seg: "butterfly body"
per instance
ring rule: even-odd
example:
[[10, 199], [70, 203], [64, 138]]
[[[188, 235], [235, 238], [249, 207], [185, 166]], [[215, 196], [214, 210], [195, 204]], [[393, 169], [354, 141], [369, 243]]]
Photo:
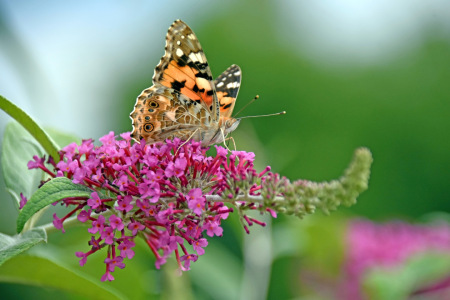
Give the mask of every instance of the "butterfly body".
[[153, 78], [153, 86], [144, 90], [138, 97], [134, 109], [130, 115], [133, 122], [132, 137], [139, 141], [143, 139], [149, 144], [177, 137], [183, 140], [191, 139], [201, 142], [203, 146], [224, 142], [227, 135], [236, 129], [240, 121], [231, 116], [239, 89], [241, 78], [241, 69], [236, 65], [232, 65], [215, 80], [213, 80], [208, 63], [198, 40], [190, 28], [180, 20], [176, 20], [169, 29], [166, 39], [166, 52], [157, 66]]

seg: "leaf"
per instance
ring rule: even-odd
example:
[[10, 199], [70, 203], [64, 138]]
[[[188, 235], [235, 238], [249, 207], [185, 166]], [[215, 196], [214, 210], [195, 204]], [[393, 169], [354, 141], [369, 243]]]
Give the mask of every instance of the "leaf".
[[[93, 191], [82, 185], [74, 184], [70, 179], [63, 177], [59, 177], [53, 179], [46, 183], [39, 189], [35, 192], [24, 207], [20, 212], [17, 221], [17, 232], [21, 232], [23, 229], [27, 221], [37, 212], [47, 206], [59, 200], [69, 197], [89, 197]], [[103, 196], [99, 194], [100, 198], [104, 198]]]
[[[238, 299], [242, 281], [242, 276], [243, 266], [241, 261], [229, 251], [219, 247], [212, 243], [207, 246], [208, 255], [202, 256], [195, 264], [191, 265], [191, 269], [189, 273], [193, 283], [201, 290], [208, 294], [208, 298], [220, 300], [221, 299]], [[219, 272], [216, 270], [223, 270]]]
[[450, 266], [450, 255], [447, 253], [434, 253], [430, 251], [430, 253], [419, 254], [408, 259], [405, 264], [397, 268], [379, 268], [370, 272], [364, 281], [364, 288], [370, 299], [406, 299], [414, 292], [420, 289], [438, 282], [447, 277]]
[[22, 193], [28, 198], [36, 191], [40, 182], [43, 178], [43, 172], [39, 170], [29, 170], [27, 166], [28, 161], [31, 160], [34, 155], [43, 156], [45, 151], [42, 148], [36, 141], [21, 125], [16, 122], [12, 122], [7, 125], [4, 133], [4, 137], [2, 145], [1, 158], [1, 167], [5, 181], [6, 189], [15, 200], [16, 207], [19, 208], [20, 197], [20, 193]]
[[61, 149], [69, 144], [74, 142], [78, 144], [78, 145], [81, 144], [81, 139], [75, 135], [59, 131], [59, 130], [52, 128], [47, 128], [46, 126], [45, 130], [52, 138], [57, 144], [59, 146], [58, 149]]
[[47, 237], [46, 232], [41, 228], [36, 228], [26, 232], [22, 234], [17, 235], [13, 237], [0, 233], [0, 266], [6, 261], [11, 258], [17, 255], [42, 242], [47, 242]]
[[12, 117], [24, 127], [38, 142], [46, 152], [53, 157], [56, 162], [60, 161], [59, 160], [58, 148], [56, 144], [47, 134], [31, 117], [18, 107], [7, 99], [0, 95], [0, 109], [4, 110], [8, 114]]
[[22, 255], [14, 258], [5, 263], [0, 269], [0, 282], [16, 283], [47, 287], [61, 290], [71, 294], [79, 295], [83, 298], [92, 299], [124, 299], [124, 296], [118, 291], [113, 289], [105, 284], [101, 284], [98, 280], [88, 278], [86, 275], [74, 272], [59, 264], [53, 261], [40, 257]]

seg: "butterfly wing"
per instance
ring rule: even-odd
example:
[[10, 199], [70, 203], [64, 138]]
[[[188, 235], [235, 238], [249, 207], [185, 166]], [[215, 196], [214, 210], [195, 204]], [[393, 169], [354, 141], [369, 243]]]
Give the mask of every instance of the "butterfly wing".
[[143, 91], [138, 97], [134, 109], [130, 115], [133, 122], [133, 130], [131, 136], [138, 141], [145, 139], [146, 143], [149, 144], [167, 139], [172, 139], [176, 137], [186, 140], [192, 138], [195, 140], [201, 140], [201, 131], [197, 130], [201, 127], [201, 124], [207, 123], [211, 117], [201, 104], [184, 96], [174, 89], [156, 83], [151, 87]]
[[212, 79], [212, 75], [206, 58], [199, 41], [190, 27], [180, 20], [176, 20], [169, 29], [166, 38], [165, 54], [157, 66], [153, 78], [154, 84], [158, 83], [174, 90], [197, 102], [203, 106], [210, 112], [213, 122], [218, 122], [219, 116], [219, 105]]
[[241, 81], [241, 70], [239, 66], [233, 64], [218, 77], [214, 82], [219, 103], [220, 109], [220, 117], [231, 117], [239, 90]]

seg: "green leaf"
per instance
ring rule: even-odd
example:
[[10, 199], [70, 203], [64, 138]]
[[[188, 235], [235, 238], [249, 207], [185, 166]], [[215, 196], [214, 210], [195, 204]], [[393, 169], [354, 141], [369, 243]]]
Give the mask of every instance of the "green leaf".
[[29, 170], [27, 166], [28, 161], [30, 161], [34, 155], [43, 156], [45, 151], [42, 148], [36, 141], [21, 125], [16, 122], [12, 122], [7, 125], [4, 133], [4, 137], [2, 145], [1, 158], [1, 167], [5, 181], [6, 189], [14, 199], [17, 208], [19, 207], [20, 197], [20, 193], [21, 193], [28, 198], [36, 191], [40, 182], [43, 178], [43, 172], [39, 170]]
[[46, 126], [45, 130], [57, 144], [59, 146], [58, 149], [61, 149], [69, 144], [74, 142], [78, 144], [78, 145], [81, 144], [81, 139], [78, 137], [74, 135], [68, 133], [62, 132], [56, 129], [52, 128], [47, 128]]
[[12, 117], [18, 122], [34, 137], [47, 153], [53, 157], [56, 162], [60, 161], [59, 160], [58, 148], [56, 144], [47, 134], [31, 117], [18, 107], [7, 99], [0, 95], [0, 109], [4, 110], [8, 114]]
[[47, 242], [47, 236], [45, 230], [39, 228], [35, 228], [24, 233], [12, 237], [4, 234], [0, 233], [0, 266], [6, 261], [11, 258], [17, 255], [42, 242]]
[[[46, 183], [39, 189], [35, 192], [24, 207], [20, 212], [17, 221], [17, 232], [21, 232], [23, 229], [26, 223], [32, 216], [45, 207], [59, 200], [69, 197], [89, 197], [93, 191], [82, 185], [74, 184], [70, 179], [63, 177], [59, 177], [53, 179]], [[99, 194], [100, 198], [104, 197]]]
[[407, 260], [405, 264], [396, 268], [379, 268], [369, 273], [364, 281], [364, 289], [371, 299], [378, 299], [382, 300], [395, 299], [406, 299], [416, 290], [432, 285], [447, 277], [450, 266], [450, 255], [447, 253], [428, 253], [417, 255]]
[[77, 295], [87, 299], [124, 299], [124, 296], [118, 291], [111, 288], [105, 283], [100, 283], [99, 280], [91, 279], [85, 275], [74, 272], [55, 262], [41, 257], [23, 255], [14, 258], [3, 264], [0, 270], [0, 281], [3, 282], [15, 283], [46, 287], [61, 290], [71, 294]]

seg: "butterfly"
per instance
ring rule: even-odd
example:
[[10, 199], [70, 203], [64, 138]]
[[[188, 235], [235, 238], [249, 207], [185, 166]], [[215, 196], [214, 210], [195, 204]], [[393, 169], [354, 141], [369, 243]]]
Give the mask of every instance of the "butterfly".
[[169, 29], [166, 38], [165, 53], [156, 67], [153, 76], [153, 86], [144, 90], [138, 97], [131, 115], [133, 130], [131, 136], [138, 141], [144, 139], [147, 144], [163, 141], [177, 137], [186, 141], [191, 139], [200, 142], [204, 146], [224, 142], [228, 134], [238, 127], [240, 120], [231, 116], [234, 108], [241, 81], [241, 69], [236, 65], [232, 65], [214, 80], [209, 66], [199, 41], [190, 27], [180, 20], [175, 20]]

